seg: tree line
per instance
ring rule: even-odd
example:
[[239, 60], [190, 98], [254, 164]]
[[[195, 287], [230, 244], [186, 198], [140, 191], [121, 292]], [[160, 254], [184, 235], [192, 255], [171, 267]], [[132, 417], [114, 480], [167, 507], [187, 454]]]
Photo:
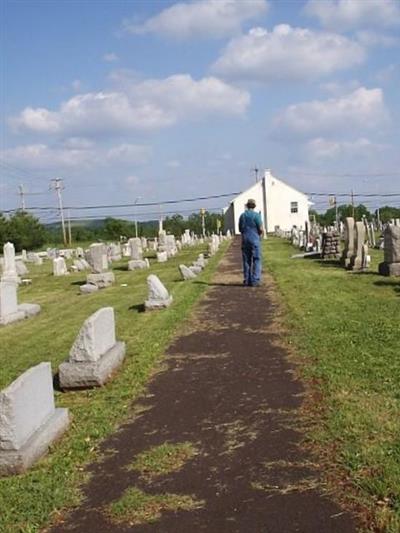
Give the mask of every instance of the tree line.
[[[25, 211], [19, 210], [7, 218], [0, 213], [0, 248], [8, 241], [13, 242], [15, 247], [16, 251], [38, 249], [45, 244], [56, 247], [63, 247], [62, 238], [61, 223], [57, 223], [45, 225], [34, 216]], [[73, 243], [88, 241], [102, 241], [126, 239], [137, 235], [141, 237], [152, 238], [158, 236], [159, 224], [158, 220], [147, 221], [135, 223], [131, 221], [109, 217], [108, 218], [90, 221], [74, 221], [71, 225], [71, 239]], [[202, 216], [197, 213], [192, 213], [186, 220], [182, 215], [176, 214], [166, 217], [163, 222], [163, 226], [167, 233], [180, 237], [187, 228], [198, 235], [202, 235]], [[205, 233], [210, 234], [223, 229], [223, 219], [222, 215], [206, 211], [204, 215]]]
[[[388, 223], [391, 219], [400, 218], [400, 208], [388, 206], [381, 207], [377, 210], [370, 212], [366, 206], [362, 204], [352, 207], [354, 206], [350, 204], [339, 205], [337, 209], [339, 220], [344, 221], [345, 218], [354, 216], [355, 220], [361, 220], [364, 216], [368, 221], [379, 220], [383, 223]], [[333, 207], [328, 209], [325, 213], [319, 213], [313, 210], [310, 210], [310, 221], [314, 216], [316, 221], [323, 226], [332, 226], [336, 220], [336, 208]]]

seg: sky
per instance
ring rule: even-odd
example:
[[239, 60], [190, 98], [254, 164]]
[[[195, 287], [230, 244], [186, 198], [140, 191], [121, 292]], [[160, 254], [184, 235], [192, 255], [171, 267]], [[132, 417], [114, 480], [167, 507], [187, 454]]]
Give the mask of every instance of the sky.
[[[55, 191], [49, 189], [50, 179], [63, 178], [63, 203], [70, 208], [99, 205], [137, 204], [132, 208], [71, 209], [71, 216], [124, 215], [141, 219], [155, 218], [152, 213], [189, 212], [203, 207], [218, 211], [231, 199], [224, 197], [169, 205], [167, 201], [229, 194], [247, 189], [255, 180], [254, 168], [272, 170], [273, 174], [302, 191], [312, 193], [399, 194], [389, 199], [392, 206], [400, 204], [400, 0], [195, 0], [189, 1], [149, 0], [1, 0], [1, 48], [3, 56], [1, 82], [0, 210], [12, 210], [22, 205], [17, 186], [24, 185], [26, 207], [57, 206]], [[388, 203], [387, 197], [357, 197], [371, 209]], [[319, 211], [328, 208], [327, 196], [310, 196]], [[44, 221], [57, 219], [57, 211], [34, 211]]]

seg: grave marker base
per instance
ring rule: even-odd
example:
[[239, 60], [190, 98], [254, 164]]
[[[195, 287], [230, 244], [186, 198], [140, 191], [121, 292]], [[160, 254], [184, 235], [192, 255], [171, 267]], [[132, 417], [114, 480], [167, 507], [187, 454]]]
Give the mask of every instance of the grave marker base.
[[0, 476], [6, 476], [23, 473], [35, 462], [47, 453], [49, 446], [53, 444], [55, 440], [59, 439], [68, 427], [70, 422], [68, 409], [58, 407], [45, 423], [35, 432], [19, 450], [0, 450]]
[[117, 341], [115, 345], [111, 348], [96, 362], [65, 362], [60, 365], [59, 370], [59, 375], [60, 387], [63, 389], [82, 389], [101, 386], [107, 382], [117, 368], [121, 365], [125, 355], [126, 346], [124, 342]]

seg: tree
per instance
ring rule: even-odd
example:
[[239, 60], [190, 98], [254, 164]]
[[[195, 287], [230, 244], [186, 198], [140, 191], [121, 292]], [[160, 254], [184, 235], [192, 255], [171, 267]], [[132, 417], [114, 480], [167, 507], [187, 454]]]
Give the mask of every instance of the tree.
[[[386, 223], [392, 219], [399, 218], [400, 218], [400, 208], [397, 208], [388, 206], [384, 206], [384, 207], [379, 208], [379, 216], [380, 220], [384, 223]], [[378, 214], [376, 209], [375, 214], [377, 218]]]
[[7, 229], [5, 238], [14, 244], [16, 251], [20, 251], [23, 249], [33, 249], [39, 247], [45, 243], [47, 238], [47, 233], [45, 227], [41, 224], [37, 218], [24, 211], [17, 211], [8, 221], [6, 225]]

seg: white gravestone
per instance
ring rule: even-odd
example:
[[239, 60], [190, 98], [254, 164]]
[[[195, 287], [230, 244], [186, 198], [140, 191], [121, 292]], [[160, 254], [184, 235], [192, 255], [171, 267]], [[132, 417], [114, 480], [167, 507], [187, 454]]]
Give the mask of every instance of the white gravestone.
[[0, 281], [0, 325], [6, 325], [35, 315], [40, 312], [40, 306], [36, 304], [22, 304], [18, 305], [17, 300], [17, 283], [14, 281]]
[[157, 276], [152, 274], [147, 277], [148, 292], [149, 290], [148, 298], [145, 302], [145, 310], [149, 310], [160, 309], [167, 307], [172, 303], [172, 296], [168, 292], [166, 288]]
[[130, 250], [130, 256], [132, 260], [142, 260], [143, 256], [143, 252], [140, 238], [132, 238], [127, 242], [129, 242]]
[[24, 276], [28, 274], [29, 274], [29, 272], [25, 264], [22, 260], [17, 260], [15, 264], [16, 264], [16, 269], [18, 276]]
[[167, 262], [168, 258], [168, 255], [166, 251], [162, 251], [164, 252], [157, 252], [157, 262], [161, 263], [162, 262]]
[[64, 257], [58, 257], [54, 259], [53, 260], [53, 275], [56, 276], [63, 276], [68, 274], [68, 272], [66, 264]]
[[142, 260], [130, 260], [128, 263], [128, 270], [145, 269], [149, 268], [150, 266], [149, 260], [146, 258]]
[[108, 266], [107, 253], [105, 245], [100, 243], [95, 243], [89, 246], [89, 258], [90, 258], [89, 262], [91, 266], [93, 273], [102, 273], [108, 270]]
[[69, 424], [68, 409], [55, 409], [51, 367], [50, 363], [46, 362], [31, 368], [25, 372], [9, 386], [0, 392], [0, 475], [9, 475], [23, 472], [47, 452], [50, 445], [63, 434]]
[[16, 268], [15, 253], [15, 249], [13, 243], [8, 242], [4, 244], [3, 249], [4, 260], [2, 277], [0, 278], [3, 280], [7, 280], [19, 282], [20, 280]]
[[182, 264], [178, 266], [183, 279], [186, 280], [188, 280], [193, 279], [197, 277], [197, 274], [195, 273], [189, 268], [183, 264]]
[[116, 341], [114, 311], [112, 307], [106, 307], [98, 310], [85, 321], [70, 351], [68, 362], [62, 363], [59, 368], [60, 387], [65, 389], [78, 388], [85, 388], [103, 385], [121, 364], [125, 355], [125, 343]]

